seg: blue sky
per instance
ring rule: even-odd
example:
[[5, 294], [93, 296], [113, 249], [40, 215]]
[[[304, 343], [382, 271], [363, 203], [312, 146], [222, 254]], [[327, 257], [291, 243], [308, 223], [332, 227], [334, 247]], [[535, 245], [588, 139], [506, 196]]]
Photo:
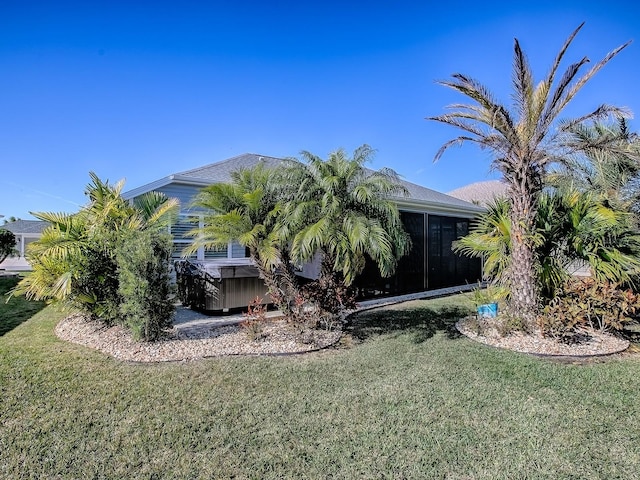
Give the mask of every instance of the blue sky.
[[[125, 191], [171, 174], [248, 152], [274, 156], [296, 156], [304, 149], [323, 157], [340, 146], [349, 151], [366, 142], [378, 151], [371, 168], [392, 167], [408, 180], [444, 192], [472, 182], [497, 177], [489, 170], [490, 156], [471, 147], [450, 150], [439, 162], [433, 163], [434, 154], [443, 143], [458, 133], [452, 128], [424, 119], [444, 112], [444, 106], [464, 99], [434, 82], [457, 72], [471, 75], [490, 87], [497, 97], [508, 104], [513, 40], [517, 36], [532, 64], [537, 79], [543, 77], [568, 34], [583, 21], [587, 23], [570, 48], [565, 65], [586, 55], [595, 62], [626, 40], [636, 40], [593, 79], [576, 98], [566, 115], [584, 114], [602, 103], [621, 105], [640, 113], [640, 37], [640, 7], [634, 2], [390, 2], [94, 2], [72, 3], [4, 0], [0, 7], [0, 215], [30, 218], [29, 211], [77, 211], [85, 201], [83, 192], [91, 170], [111, 182], [126, 178]], [[640, 121], [633, 120], [632, 129], [640, 131]]]

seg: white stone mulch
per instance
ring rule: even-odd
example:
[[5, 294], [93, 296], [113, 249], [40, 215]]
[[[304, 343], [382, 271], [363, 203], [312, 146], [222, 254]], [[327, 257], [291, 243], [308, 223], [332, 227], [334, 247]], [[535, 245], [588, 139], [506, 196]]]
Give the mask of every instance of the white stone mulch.
[[96, 349], [120, 360], [136, 362], [153, 362], [194, 360], [208, 357], [228, 355], [254, 355], [300, 353], [321, 349], [336, 343], [342, 334], [341, 329], [328, 330], [313, 330], [302, 335], [282, 319], [269, 320], [264, 327], [264, 338], [254, 341], [249, 339], [246, 332], [238, 325], [211, 326], [207, 329], [199, 329], [195, 335], [193, 330], [185, 332], [175, 328], [167, 333], [167, 338], [154, 342], [135, 342], [125, 328], [117, 326], [105, 328], [101, 323], [90, 321], [79, 315], [72, 315], [61, 321], [55, 328], [56, 335], [61, 339]]
[[516, 333], [505, 336], [501, 336], [495, 329], [485, 325], [480, 335], [475, 329], [477, 320], [473, 317], [468, 317], [457, 322], [456, 327], [462, 334], [473, 340], [492, 346], [530, 354], [549, 356], [566, 356], [575, 357], [609, 355], [622, 352], [630, 346], [629, 341], [604, 333], [594, 330], [586, 330], [589, 340], [582, 343], [569, 345], [543, 336], [538, 331], [531, 334]]

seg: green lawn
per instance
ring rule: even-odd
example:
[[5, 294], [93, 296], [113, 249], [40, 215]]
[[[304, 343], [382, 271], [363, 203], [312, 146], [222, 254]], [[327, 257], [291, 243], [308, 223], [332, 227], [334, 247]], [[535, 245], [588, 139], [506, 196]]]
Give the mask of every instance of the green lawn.
[[5, 334], [31, 317], [45, 306], [44, 302], [29, 302], [23, 297], [16, 296], [9, 299], [8, 292], [19, 282], [19, 277], [0, 276], [0, 336]]
[[455, 335], [449, 327], [453, 307], [467, 305], [468, 299], [454, 297], [364, 314], [353, 323], [353, 339], [337, 350], [302, 356], [258, 358], [221, 358], [195, 362], [148, 365], [121, 363], [89, 349], [59, 341], [51, 331], [62, 315], [48, 307], [0, 338], [0, 476], [4, 478], [288, 478], [593, 479], [637, 478], [640, 467], [640, 404], [638, 400], [640, 360], [632, 356], [578, 365], [555, 362], [486, 347]]

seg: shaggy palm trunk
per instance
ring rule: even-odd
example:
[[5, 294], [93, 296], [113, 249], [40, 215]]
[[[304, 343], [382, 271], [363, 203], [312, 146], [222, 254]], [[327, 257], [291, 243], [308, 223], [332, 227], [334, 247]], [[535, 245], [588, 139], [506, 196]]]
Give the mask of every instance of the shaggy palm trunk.
[[537, 209], [537, 198], [535, 185], [532, 185], [531, 176], [522, 176], [522, 180], [511, 186], [510, 192], [511, 206], [510, 214], [511, 218], [511, 260], [508, 277], [510, 292], [509, 313], [522, 319], [529, 328], [533, 327], [538, 308], [539, 299], [536, 273], [535, 254], [532, 238], [534, 232]]
[[319, 291], [318, 298], [320, 301], [318, 306], [324, 311], [337, 318], [342, 318], [347, 310], [355, 308], [355, 301], [351, 291], [345, 284], [343, 274], [334, 270], [336, 261], [335, 256], [325, 252], [322, 254], [321, 271], [320, 276], [316, 284]]
[[281, 253], [281, 267], [277, 273], [276, 280], [279, 289], [282, 293], [283, 297], [283, 303], [286, 303], [286, 315], [293, 321], [300, 321], [302, 317], [302, 304], [298, 301], [302, 298], [297, 277], [296, 276], [287, 251], [284, 248]]
[[255, 249], [250, 248], [250, 256], [254, 262], [258, 270], [260, 278], [264, 281], [273, 302], [277, 307], [287, 318], [296, 316], [299, 312], [295, 311], [296, 307], [296, 300], [299, 295], [299, 291], [295, 275], [286, 260], [282, 260], [282, 266], [280, 270], [276, 271], [266, 268]]

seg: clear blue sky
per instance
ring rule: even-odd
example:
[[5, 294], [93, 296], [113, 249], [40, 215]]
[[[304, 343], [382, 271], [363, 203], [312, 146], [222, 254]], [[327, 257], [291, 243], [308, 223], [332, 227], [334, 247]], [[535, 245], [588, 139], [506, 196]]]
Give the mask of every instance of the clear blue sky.
[[[111, 181], [126, 178], [126, 191], [170, 174], [249, 152], [275, 156], [296, 156], [304, 149], [324, 157], [340, 146], [350, 151], [365, 142], [378, 150], [372, 168], [389, 166], [411, 181], [445, 192], [474, 181], [494, 178], [487, 154], [469, 147], [451, 150], [435, 165], [431, 159], [442, 143], [458, 133], [454, 129], [423, 119], [443, 112], [446, 105], [463, 99], [434, 82], [457, 72], [468, 74], [487, 84], [502, 101], [508, 102], [514, 36], [522, 42], [538, 80], [544, 75], [567, 35], [583, 21], [587, 23], [567, 54], [567, 61], [576, 61], [584, 55], [595, 61], [630, 38], [636, 41], [599, 73], [578, 96], [568, 114], [585, 114], [603, 102], [627, 107], [640, 115], [640, 9], [635, 1], [580, 2], [333, 2], [87, 2], [77, 3], [4, 0], [0, 5], [0, 215], [30, 218], [28, 211], [75, 211], [86, 201], [83, 193], [90, 170]], [[640, 130], [640, 121], [631, 121], [632, 129]]]

